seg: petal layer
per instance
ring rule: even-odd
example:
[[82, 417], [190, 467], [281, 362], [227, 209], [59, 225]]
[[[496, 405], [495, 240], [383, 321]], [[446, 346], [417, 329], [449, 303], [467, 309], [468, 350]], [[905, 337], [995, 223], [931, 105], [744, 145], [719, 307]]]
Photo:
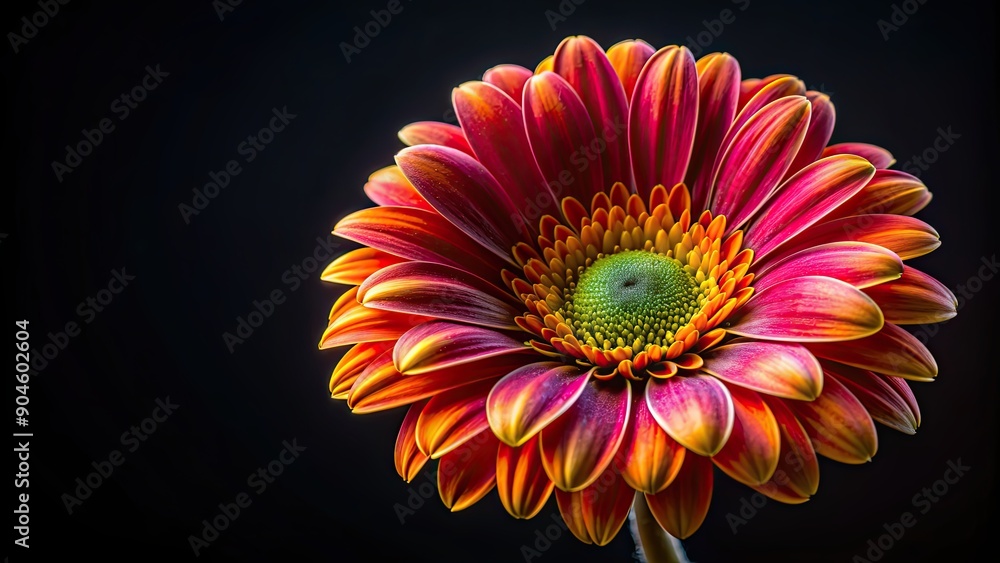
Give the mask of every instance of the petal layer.
[[769, 340], [831, 342], [858, 339], [877, 333], [883, 327], [883, 316], [877, 305], [861, 291], [842, 281], [822, 276], [806, 276], [780, 282], [755, 295], [740, 309], [735, 313], [728, 331], [736, 334]]

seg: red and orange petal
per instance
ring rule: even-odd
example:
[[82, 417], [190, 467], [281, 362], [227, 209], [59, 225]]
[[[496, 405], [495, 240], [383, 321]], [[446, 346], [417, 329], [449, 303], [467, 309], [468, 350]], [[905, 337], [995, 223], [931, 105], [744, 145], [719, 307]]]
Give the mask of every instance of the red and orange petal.
[[[338, 222], [334, 234], [363, 245], [334, 260], [321, 274], [322, 280], [349, 286], [330, 311], [320, 348], [352, 345], [333, 370], [328, 390], [358, 414], [408, 406], [395, 444], [395, 467], [409, 481], [435, 458], [440, 499], [452, 510], [463, 510], [496, 488], [502, 505], [515, 518], [532, 518], [553, 495], [569, 530], [583, 542], [605, 545], [619, 532], [638, 491], [661, 527], [681, 539], [697, 531], [710, 508], [715, 470], [773, 499], [794, 505], [808, 500], [819, 488], [819, 455], [849, 464], [870, 461], [878, 447], [875, 423], [912, 435], [920, 425], [920, 412], [908, 381], [932, 381], [939, 369], [927, 347], [899, 325], [941, 322], [957, 314], [956, 297], [931, 275], [903, 263], [939, 247], [939, 233], [913, 215], [929, 203], [931, 194], [918, 178], [889, 168], [895, 159], [882, 147], [861, 143], [830, 144], [836, 112], [829, 98], [790, 74], [745, 79], [734, 56], [715, 52], [696, 60], [685, 47], [654, 48], [638, 39], [617, 43], [606, 52], [589, 37], [570, 37], [534, 69], [501, 64], [451, 93], [459, 125], [422, 121], [402, 128], [396, 164], [372, 173], [363, 189], [377, 207], [354, 212]], [[662, 260], [691, 283], [689, 297], [666, 315], [597, 322], [579, 292], [586, 273], [605, 258], [631, 253]]]

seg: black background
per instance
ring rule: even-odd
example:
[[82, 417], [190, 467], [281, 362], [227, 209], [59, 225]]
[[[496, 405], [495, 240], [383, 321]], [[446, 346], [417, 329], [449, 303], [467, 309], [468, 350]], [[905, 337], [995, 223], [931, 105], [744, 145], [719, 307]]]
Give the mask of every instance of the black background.
[[[318, 271], [293, 292], [282, 275], [309, 255], [340, 217], [369, 204], [360, 190], [369, 173], [392, 162], [398, 128], [417, 119], [454, 120], [448, 111], [451, 88], [504, 61], [532, 67], [569, 34], [587, 34], [605, 46], [639, 36], [656, 46], [688, 42], [728, 8], [736, 15], [704, 52], [727, 51], [738, 57], [745, 78], [785, 71], [832, 95], [838, 113], [834, 141], [865, 141], [888, 147], [901, 163], [933, 146], [939, 127], [961, 135], [922, 175], [935, 199], [920, 215], [941, 232], [943, 247], [913, 263], [953, 288], [966, 283], [995, 252], [996, 133], [995, 10], [990, 4], [929, 0], [885, 39], [876, 22], [893, 16], [892, 2], [748, 2], [648, 2], [586, 0], [553, 29], [544, 11], [560, 9], [558, 2], [410, 3], [348, 64], [340, 48], [387, 3], [244, 2], [220, 19], [210, 1], [68, 3], [15, 54], [7, 44], [3, 67], [7, 95], [4, 153], [9, 164], [0, 253], [4, 277], [15, 283], [4, 334], [13, 341], [13, 320], [29, 319], [35, 353], [71, 320], [83, 328], [31, 381], [31, 556], [59, 551], [114, 560], [186, 560], [194, 557], [187, 539], [247, 487], [247, 475], [276, 458], [285, 439], [307, 448], [201, 555], [206, 560], [459, 561], [522, 561], [521, 545], [532, 545], [556, 509], [553, 498], [536, 521], [515, 521], [505, 513], [494, 492], [465, 512], [451, 515], [434, 496], [401, 524], [393, 508], [427, 477], [403, 484], [393, 469], [392, 450], [402, 410], [357, 417], [327, 394], [327, 379], [340, 354], [315, 348], [338, 288], [319, 282]], [[823, 460], [820, 492], [804, 506], [765, 505], [734, 534], [726, 513], [737, 513], [752, 491], [720, 477], [705, 526], [685, 543], [693, 561], [849, 561], [913, 506], [911, 497], [943, 476], [949, 459], [972, 467], [885, 555], [881, 561], [966, 560], [993, 532], [996, 414], [995, 318], [998, 282], [985, 280], [956, 319], [942, 326], [929, 345], [941, 368], [938, 382], [913, 385], [923, 411], [923, 427], [911, 438], [879, 426], [880, 451], [871, 464], [853, 467]], [[285, 107], [297, 117], [187, 225], [177, 207], [237, 155], [237, 145], [269, 122], [272, 109]], [[69, 516], [60, 498], [121, 444], [119, 436], [153, 412], [156, 399], [168, 397], [181, 406]], [[535, 561], [630, 560], [632, 539], [625, 530], [607, 548], [587, 547], [565, 532]], [[51, 164], [107, 116], [117, 125], [72, 173], [57, 181]], [[221, 338], [276, 288], [288, 299], [231, 354]], [[110, 108], [112, 101], [141, 82], [148, 64], [170, 74], [122, 121]], [[113, 270], [123, 268], [136, 279], [87, 324], [77, 305], [107, 286]], [[18, 3], [2, 18], [4, 32], [20, 32], [20, 18], [38, 11], [36, 3]], [[25, 549], [8, 547], [11, 562], [26, 559]]]

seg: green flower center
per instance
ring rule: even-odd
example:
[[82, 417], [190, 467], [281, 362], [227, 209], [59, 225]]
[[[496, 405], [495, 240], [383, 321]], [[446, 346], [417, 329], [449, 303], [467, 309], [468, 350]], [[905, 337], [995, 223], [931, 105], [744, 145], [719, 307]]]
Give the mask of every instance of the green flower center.
[[581, 342], [606, 350], [618, 347], [631, 347], [636, 354], [650, 345], [669, 346], [673, 341], [674, 333], [690, 321], [706, 300], [701, 286], [678, 260], [651, 251], [633, 250], [599, 258], [581, 274], [576, 284], [567, 289], [560, 312]]

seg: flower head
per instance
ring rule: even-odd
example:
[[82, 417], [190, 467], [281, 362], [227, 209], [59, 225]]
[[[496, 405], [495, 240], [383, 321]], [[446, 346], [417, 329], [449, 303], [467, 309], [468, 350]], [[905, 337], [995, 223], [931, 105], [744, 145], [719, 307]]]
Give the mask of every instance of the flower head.
[[913, 216], [931, 197], [917, 178], [888, 168], [894, 159], [882, 148], [858, 143], [830, 144], [835, 111], [828, 97], [786, 74], [745, 80], [734, 57], [716, 52], [696, 61], [685, 47], [652, 48], [642, 41], [624, 41], [605, 52], [587, 37], [570, 37], [534, 71], [512, 65], [498, 66], [452, 92], [459, 126], [424, 121], [403, 128], [397, 164], [373, 173], [364, 190], [377, 205], [340, 220], [333, 233], [364, 245], [329, 264], [322, 279], [351, 286], [333, 306], [320, 348], [352, 345], [333, 372], [330, 390], [358, 414], [410, 405], [396, 442], [395, 463], [402, 478], [411, 480], [429, 459], [440, 459], [438, 483], [442, 501], [453, 510], [465, 509], [495, 487], [507, 512], [520, 519], [535, 516], [553, 493], [568, 527], [581, 540], [605, 545], [619, 531], [638, 490], [663, 528], [682, 539], [699, 528], [709, 507], [715, 466], [728, 476], [780, 502], [802, 503], [818, 490], [818, 454], [847, 464], [869, 461], [878, 449], [873, 420], [909, 434], [916, 430], [921, 416], [906, 380], [929, 381], [938, 369], [926, 347], [899, 325], [942, 321], [956, 314], [955, 297], [935, 279], [903, 263], [939, 246], [937, 232]]

